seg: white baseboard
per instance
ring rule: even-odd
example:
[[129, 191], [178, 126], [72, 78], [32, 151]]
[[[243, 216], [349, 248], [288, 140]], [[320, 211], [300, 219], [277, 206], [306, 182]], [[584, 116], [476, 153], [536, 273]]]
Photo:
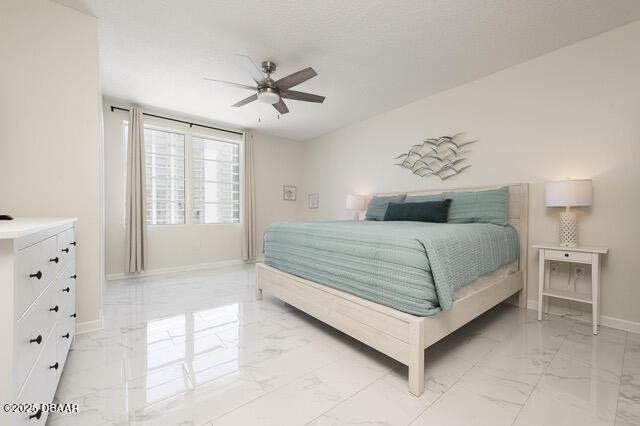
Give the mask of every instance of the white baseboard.
[[103, 318], [102, 315], [99, 319], [91, 321], [81, 322], [76, 323], [76, 335], [88, 333], [100, 330], [103, 328]]
[[[631, 332], [640, 333], [640, 322], [636, 322], [604, 315], [600, 315], [600, 325]], [[571, 317], [580, 322], [592, 323], [592, 315], [586, 311], [583, 316]], [[527, 309], [538, 311], [538, 304], [537, 300], [527, 300]], [[555, 313], [550, 310], [549, 314], [558, 315], [560, 313]]]
[[213, 262], [198, 264], [154, 269], [134, 274], [117, 273], [111, 274], [107, 274], [106, 277], [107, 281], [130, 279], [159, 275], [170, 273], [191, 271], [207, 269], [213, 269], [249, 263], [254, 263], [264, 261], [263, 256], [253, 261], [248, 261], [246, 262], [240, 259], [236, 259], [224, 261]]

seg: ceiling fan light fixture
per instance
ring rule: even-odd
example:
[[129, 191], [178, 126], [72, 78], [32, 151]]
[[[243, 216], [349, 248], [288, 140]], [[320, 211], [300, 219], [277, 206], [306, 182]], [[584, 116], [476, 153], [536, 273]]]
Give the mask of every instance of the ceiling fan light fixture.
[[277, 103], [281, 100], [279, 94], [274, 91], [262, 91], [258, 93], [258, 100], [263, 103], [266, 104], [272, 105]]
[[261, 103], [272, 106], [278, 113], [278, 119], [282, 114], [287, 114], [289, 110], [284, 100], [291, 100], [318, 103], [323, 103], [326, 97], [313, 94], [292, 90], [290, 89], [318, 75], [313, 68], [309, 67], [293, 73], [275, 81], [271, 78], [271, 74], [276, 70], [276, 64], [270, 61], [264, 61], [262, 64], [262, 69], [258, 68], [249, 57], [241, 56], [243, 66], [257, 85], [257, 87], [248, 86], [243, 84], [229, 82], [207, 78], [205, 80], [213, 81], [218, 84], [223, 84], [234, 87], [254, 91], [252, 95], [247, 97], [232, 105], [232, 107], [240, 107], [257, 100]]

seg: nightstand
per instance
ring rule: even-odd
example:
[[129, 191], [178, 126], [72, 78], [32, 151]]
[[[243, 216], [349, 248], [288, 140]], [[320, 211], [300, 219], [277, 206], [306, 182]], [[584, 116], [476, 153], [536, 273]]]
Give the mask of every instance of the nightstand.
[[[585, 246], [571, 247], [564, 247], [557, 244], [534, 244], [533, 247], [539, 249], [539, 271], [538, 280], [539, 284], [538, 295], [538, 321], [542, 320], [543, 303], [544, 297], [552, 297], [592, 304], [593, 326], [593, 334], [597, 335], [597, 330], [599, 318], [600, 276], [600, 269], [601, 257], [608, 252], [608, 248], [604, 247]], [[549, 286], [549, 281], [550, 269], [549, 265], [550, 261], [557, 262], [578, 263], [591, 265], [592, 292], [589, 294], [577, 293], [572, 291], [552, 289]], [[548, 300], [544, 304], [544, 311], [547, 312]]]

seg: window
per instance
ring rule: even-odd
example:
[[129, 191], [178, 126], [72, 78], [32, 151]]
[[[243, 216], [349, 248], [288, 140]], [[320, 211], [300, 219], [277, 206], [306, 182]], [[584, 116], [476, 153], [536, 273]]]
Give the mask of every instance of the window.
[[175, 133], [153, 129], [145, 128], [144, 132], [145, 144], [146, 178], [146, 197], [147, 223], [155, 225], [160, 224], [185, 224], [185, 138], [184, 134]]
[[[165, 224], [185, 224], [185, 135], [151, 128], [144, 128], [145, 155], [146, 207], [147, 223], [152, 225]], [[128, 135], [128, 126], [125, 122], [124, 130], [126, 142]]]
[[[146, 197], [147, 223], [151, 225], [185, 224], [240, 223], [240, 167], [239, 162], [240, 150], [239, 137], [237, 142], [192, 135], [190, 130], [180, 131], [163, 130], [151, 127], [144, 127], [146, 174]], [[124, 121], [125, 165], [127, 151], [128, 123]]]
[[239, 144], [193, 136], [192, 141], [192, 207], [193, 223], [239, 223], [239, 184], [240, 180], [239, 169]]

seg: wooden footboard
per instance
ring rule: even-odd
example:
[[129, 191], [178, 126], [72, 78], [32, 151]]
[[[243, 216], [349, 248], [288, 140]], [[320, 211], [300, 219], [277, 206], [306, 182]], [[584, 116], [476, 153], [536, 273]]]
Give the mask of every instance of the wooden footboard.
[[261, 300], [263, 290], [354, 338], [408, 366], [409, 370], [409, 391], [415, 395], [421, 395], [424, 390], [424, 349], [502, 301], [521, 290], [523, 286], [523, 275], [521, 271], [455, 301], [451, 310], [429, 317], [419, 317], [402, 312], [314, 282], [300, 278], [258, 262], [256, 266], [257, 281], [256, 298]]

